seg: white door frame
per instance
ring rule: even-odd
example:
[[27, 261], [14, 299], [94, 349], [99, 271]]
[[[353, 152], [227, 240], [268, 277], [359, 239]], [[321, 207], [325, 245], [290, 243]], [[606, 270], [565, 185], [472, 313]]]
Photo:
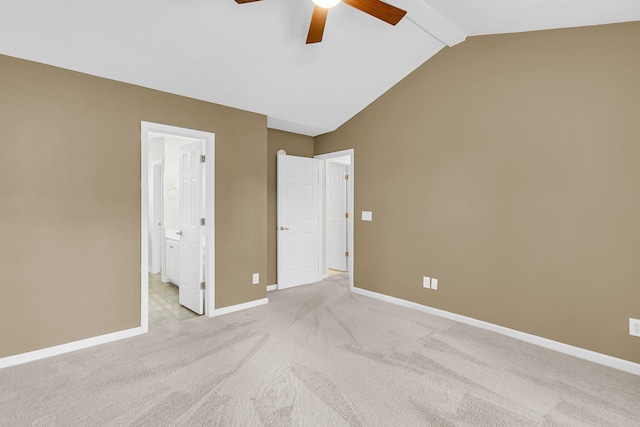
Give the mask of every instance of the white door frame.
[[149, 182], [148, 149], [150, 132], [203, 140], [205, 141], [205, 154], [206, 158], [205, 175], [206, 198], [205, 196], [206, 222], [205, 230], [206, 262], [205, 316], [210, 317], [214, 316], [215, 300], [215, 171], [215, 134], [206, 132], [166, 125], [142, 121], [141, 126], [141, 333], [148, 332], [148, 303], [149, 298], [148, 271], [148, 244]]
[[[313, 156], [317, 159], [324, 160], [339, 157], [350, 156], [350, 175], [347, 184], [347, 208], [350, 215], [347, 222], [347, 240], [349, 255], [347, 262], [347, 266], [349, 277], [350, 289], [352, 290], [354, 286], [354, 277], [353, 273], [354, 269], [354, 256], [355, 252], [354, 243], [354, 220], [355, 216], [354, 207], [354, 192], [355, 170], [355, 158], [354, 149], [349, 149], [336, 152]], [[325, 260], [324, 265], [326, 265], [326, 250], [325, 253], [321, 255]], [[322, 209], [324, 209], [325, 200], [323, 198], [323, 204]], [[323, 239], [326, 239], [326, 235], [323, 234]]]

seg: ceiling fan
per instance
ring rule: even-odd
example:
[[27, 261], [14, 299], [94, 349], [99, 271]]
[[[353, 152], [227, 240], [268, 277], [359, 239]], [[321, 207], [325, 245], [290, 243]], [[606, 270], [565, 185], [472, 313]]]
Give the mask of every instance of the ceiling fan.
[[[392, 25], [396, 25], [405, 15], [406, 11], [403, 10], [379, 0], [312, 0], [315, 5], [311, 20], [308, 34], [306, 44], [316, 43], [322, 41], [323, 34], [329, 8], [333, 7], [342, 1], [346, 4]], [[261, 0], [234, 0], [239, 4], [248, 3]]]

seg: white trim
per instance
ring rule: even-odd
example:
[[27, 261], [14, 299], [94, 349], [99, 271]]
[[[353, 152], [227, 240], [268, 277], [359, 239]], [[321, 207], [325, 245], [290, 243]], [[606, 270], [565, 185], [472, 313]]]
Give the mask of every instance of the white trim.
[[206, 211], [205, 215], [206, 221], [205, 235], [206, 259], [205, 315], [213, 318], [215, 311], [215, 134], [213, 133], [142, 121], [141, 126], [141, 262], [141, 325], [142, 333], [148, 332], [148, 240], [147, 236], [148, 230], [148, 191], [149, 187], [148, 178], [148, 133], [152, 132], [187, 138], [204, 140], [206, 161], [205, 172], [206, 200]]
[[141, 309], [141, 321], [140, 325], [141, 333], [148, 333], [148, 301], [149, 297], [148, 250], [148, 214], [149, 210], [148, 201], [149, 196], [148, 149], [149, 141], [148, 134], [149, 131], [147, 123], [141, 122], [141, 227], [140, 231], [141, 235]]
[[215, 317], [228, 314], [235, 312], [257, 307], [263, 305], [268, 304], [268, 298], [265, 298], [257, 300], [251, 301], [218, 309], [216, 309], [211, 317]]
[[139, 327], [93, 337], [29, 352], [3, 358], [0, 359], [0, 369], [25, 363], [50, 357], [83, 349], [98, 345], [107, 343], [139, 335], [143, 333], [142, 328]]
[[353, 148], [315, 156], [313, 157], [320, 160], [326, 160], [338, 157], [350, 156], [349, 179], [347, 183], [348, 203], [347, 209], [350, 214], [348, 221], [348, 246], [349, 256], [347, 260], [347, 270], [349, 274], [349, 281], [350, 289], [354, 290], [354, 260], [355, 256], [354, 239], [354, 223], [355, 213], [354, 209], [355, 203], [354, 204], [355, 195], [354, 191], [355, 173], [355, 152]]
[[208, 133], [210, 139], [206, 139], [205, 148], [206, 163], [205, 164], [205, 179], [206, 195], [205, 199], [206, 219], [205, 238], [206, 248], [205, 253], [206, 259], [205, 263], [206, 267], [205, 310], [205, 316], [212, 317], [215, 310], [215, 209], [215, 134]]
[[530, 334], [487, 322], [446, 311], [398, 298], [359, 288], [354, 287], [352, 291], [358, 294], [420, 311], [501, 334], [516, 339], [589, 361], [640, 376], [640, 364], [578, 347]]
[[272, 284], [274, 285], [268, 285], [266, 289], [267, 291], [268, 292], [277, 290], [277, 286], [279, 285], [275, 284]]

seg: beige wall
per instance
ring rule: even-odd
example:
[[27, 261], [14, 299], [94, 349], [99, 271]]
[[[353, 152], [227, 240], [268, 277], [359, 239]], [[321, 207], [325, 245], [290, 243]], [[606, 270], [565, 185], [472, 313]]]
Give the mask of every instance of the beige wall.
[[139, 326], [140, 312], [140, 121], [148, 121], [216, 133], [216, 308], [266, 297], [265, 287], [251, 285], [251, 273], [266, 275], [266, 220], [267, 130], [264, 116], [4, 56], [0, 56], [0, 132], [2, 143], [0, 154], [0, 236], [0, 269], [2, 273], [0, 307], [0, 357], [11, 355]]
[[267, 206], [267, 240], [268, 244], [267, 267], [267, 280], [266, 285], [277, 284], [277, 235], [276, 231], [277, 219], [276, 177], [277, 173], [277, 169], [276, 152], [280, 149], [284, 149], [287, 154], [304, 157], [313, 157], [314, 145], [314, 138], [272, 129], [268, 129], [268, 136], [267, 161], [267, 191], [268, 197]]
[[[640, 110], [640, 23], [518, 34], [475, 37], [440, 53], [335, 132], [316, 138], [316, 154], [355, 147], [355, 211], [358, 219], [362, 210], [373, 210], [373, 222], [355, 224], [355, 280], [356, 286], [640, 363], [640, 338], [628, 336], [628, 317], [640, 318]], [[421, 288], [423, 275], [439, 278], [439, 291]]]
[[[640, 339], [628, 336], [628, 317], [640, 318], [640, 267], [636, 267], [640, 244], [639, 140], [640, 58], [635, 41], [640, 37], [640, 23], [473, 38], [454, 48], [447, 48], [334, 133], [316, 138], [316, 154], [356, 148], [356, 219], [362, 210], [374, 211], [373, 223], [356, 222], [355, 285], [640, 363]], [[216, 308], [264, 298], [266, 285], [276, 283], [275, 152], [281, 148], [294, 155], [313, 156], [313, 138], [267, 129], [263, 116], [0, 55], [0, 128], [3, 144], [0, 152], [1, 236], [0, 357], [138, 326], [140, 299], [140, 124], [142, 120], [214, 132], [216, 139]], [[440, 278], [440, 291], [428, 291], [420, 287], [423, 274]], [[261, 286], [250, 285], [253, 272], [261, 274]]]

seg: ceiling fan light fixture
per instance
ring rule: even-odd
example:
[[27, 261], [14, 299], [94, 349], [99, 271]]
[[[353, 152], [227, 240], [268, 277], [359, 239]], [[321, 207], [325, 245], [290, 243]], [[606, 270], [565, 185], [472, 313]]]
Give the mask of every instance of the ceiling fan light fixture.
[[327, 9], [331, 8], [337, 5], [342, 0], [312, 0], [314, 4], [318, 6], [319, 7]]

